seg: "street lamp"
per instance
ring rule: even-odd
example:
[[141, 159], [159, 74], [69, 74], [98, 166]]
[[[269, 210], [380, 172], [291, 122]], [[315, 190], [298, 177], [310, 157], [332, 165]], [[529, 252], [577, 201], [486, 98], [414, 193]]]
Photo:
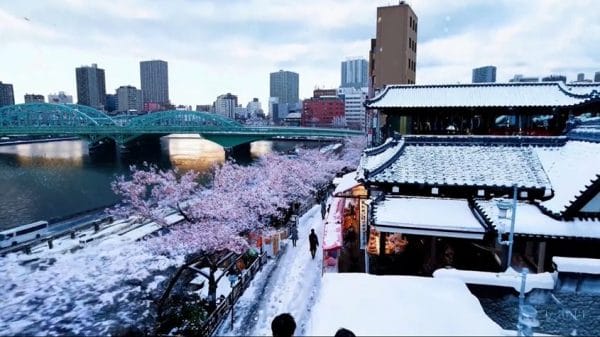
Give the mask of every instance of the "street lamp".
[[511, 224], [510, 231], [508, 240], [503, 240], [500, 233], [497, 238], [497, 242], [502, 245], [508, 245], [509, 247], [507, 262], [507, 270], [511, 267], [512, 261], [513, 250], [514, 236], [514, 231], [516, 214], [517, 202], [517, 186], [515, 183], [513, 186], [513, 193], [512, 206], [509, 202], [502, 200], [497, 202], [497, 206], [499, 209], [499, 218], [508, 218], [508, 210], [511, 209], [511, 216], [510, 214]]

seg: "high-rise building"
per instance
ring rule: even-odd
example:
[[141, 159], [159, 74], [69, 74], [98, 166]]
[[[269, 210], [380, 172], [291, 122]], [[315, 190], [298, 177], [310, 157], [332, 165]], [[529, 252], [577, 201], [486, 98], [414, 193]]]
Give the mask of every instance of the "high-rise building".
[[142, 91], [132, 86], [128, 85], [119, 87], [116, 91], [117, 99], [117, 111], [122, 112], [133, 112], [138, 113], [142, 111], [143, 106], [142, 95]]
[[63, 91], [59, 91], [59, 93], [55, 94], [48, 94], [48, 103], [70, 104], [74, 103], [73, 102], [73, 98], [72, 95], [68, 95]]
[[585, 74], [583, 73], [578, 73], [577, 76], [577, 81], [580, 82], [581, 82], [585, 81]]
[[356, 58], [354, 59], [350, 59], [341, 62], [341, 82], [340, 87], [352, 87], [358, 89], [364, 87], [368, 87], [368, 60], [360, 58]]
[[110, 113], [115, 112], [117, 111], [118, 105], [118, 98], [117, 94], [107, 94], [106, 97], [106, 103], [105, 110]]
[[105, 74], [104, 69], [98, 68], [96, 63], [89, 66], [83, 66], [76, 69], [77, 94], [78, 98], [78, 104], [85, 105], [99, 109], [104, 109], [106, 101], [105, 78]]
[[598, 72], [595, 72], [594, 78], [594, 82], [600, 82], [600, 71], [596, 71]]
[[543, 77], [541, 81], [543, 82], [547, 82], [560, 81], [564, 83], [566, 83], [567, 79], [566, 76], [562, 75], [548, 75], [550, 76]]
[[235, 119], [235, 109], [238, 105], [238, 99], [236, 95], [232, 95], [231, 92], [223, 95], [218, 96], [214, 104], [214, 109], [215, 113], [231, 119]]
[[14, 97], [13, 84], [3, 83], [0, 80], [0, 107], [8, 105], [13, 105], [15, 104]]
[[385, 6], [377, 8], [376, 29], [376, 38], [371, 40], [371, 48], [369, 56], [370, 96], [387, 85], [394, 84], [414, 84], [416, 79], [417, 33], [418, 18], [409, 5], [401, 0], [398, 5]]
[[144, 61], [140, 62], [140, 71], [141, 87], [144, 103], [157, 103], [160, 105], [165, 106], [170, 104], [169, 98], [168, 77], [168, 64], [166, 61], [158, 60], [151, 60], [149, 61]]
[[477, 68], [472, 69], [472, 83], [485, 83], [496, 82], [496, 68], [497, 67], [489, 65], [491, 66], [485, 66]]
[[277, 97], [279, 104], [289, 103], [290, 104], [297, 103], [299, 100], [299, 74], [294, 72], [281, 70], [277, 72], [270, 73], [270, 97]]
[[260, 102], [258, 98], [253, 98], [253, 100], [248, 103], [246, 107], [248, 110], [249, 117], [252, 118], [256, 117], [258, 115], [262, 115], [262, 107]]
[[345, 117], [348, 128], [364, 131], [366, 130], [366, 109], [364, 105], [367, 98], [368, 88], [364, 87], [359, 89], [353, 88], [344, 88], [340, 87], [338, 91], [338, 95], [344, 102], [344, 107]]
[[43, 103], [45, 102], [44, 97], [43, 95], [37, 94], [25, 94], [24, 97], [24, 102], [27, 103]]

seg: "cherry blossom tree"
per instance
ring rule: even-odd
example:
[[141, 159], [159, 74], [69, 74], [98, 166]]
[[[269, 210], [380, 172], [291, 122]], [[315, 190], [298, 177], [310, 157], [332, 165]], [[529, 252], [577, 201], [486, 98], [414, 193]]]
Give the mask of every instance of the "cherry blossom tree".
[[148, 248], [158, 254], [193, 256], [198, 257], [189, 261], [181, 268], [188, 268], [200, 260], [209, 261], [210, 272], [204, 275], [209, 281], [209, 300], [214, 308], [218, 279], [214, 276], [218, 269], [217, 262], [209, 258], [225, 252], [243, 253], [249, 246], [247, 236], [249, 232], [262, 233], [269, 230], [270, 220], [282, 216], [281, 212], [294, 203], [304, 201], [321, 186], [327, 184], [339, 170], [347, 166], [356, 166], [365, 141], [347, 140], [341, 154], [329, 152], [324, 153], [317, 149], [300, 149], [296, 157], [271, 153], [262, 157], [254, 165], [244, 166], [228, 161], [214, 168], [211, 182], [205, 186], [198, 182], [199, 173], [192, 171], [181, 173], [176, 170], [159, 170], [156, 166], [145, 165], [141, 168], [131, 167], [131, 177], [120, 176], [112, 185], [114, 192], [122, 198], [122, 202], [111, 210], [112, 214], [123, 216], [136, 216], [145, 220], [150, 220], [167, 227], [165, 216], [177, 211], [185, 221], [168, 227], [167, 233], [147, 240]]

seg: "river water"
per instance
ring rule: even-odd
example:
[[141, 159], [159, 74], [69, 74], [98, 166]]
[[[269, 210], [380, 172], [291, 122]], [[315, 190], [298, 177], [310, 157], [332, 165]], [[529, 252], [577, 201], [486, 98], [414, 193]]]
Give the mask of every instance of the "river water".
[[140, 165], [144, 162], [153, 163], [162, 168], [178, 168], [182, 170], [194, 170], [207, 173], [215, 163], [223, 162], [227, 157], [243, 163], [249, 163], [261, 155], [274, 151], [283, 152], [293, 148], [299, 143], [284, 141], [257, 141], [250, 144], [250, 151], [233, 151], [227, 154], [223, 148], [216, 144], [193, 135], [172, 135], [152, 144], [138, 148], [134, 151], [117, 153], [113, 151], [99, 152], [91, 154], [85, 141], [75, 140], [0, 146], [0, 230], [39, 220], [53, 220], [77, 213], [110, 205], [118, 201], [110, 188], [110, 183], [119, 175], [128, 173], [130, 164]]

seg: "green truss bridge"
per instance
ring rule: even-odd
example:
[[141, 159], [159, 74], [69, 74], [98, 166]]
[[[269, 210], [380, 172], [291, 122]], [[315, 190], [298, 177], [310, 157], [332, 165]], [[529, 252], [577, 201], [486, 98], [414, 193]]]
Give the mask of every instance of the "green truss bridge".
[[104, 139], [111, 139], [120, 145], [124, 145], [142, 136], [162, 136], [172, 134], [197, 134], [222, 146], [228, 148], [258, 140], [273, 139], [307, 139], [338, 138], [363, 135], [361, 131], [338, 129], [295, 127], [262, 127], [246, 126], [222, 116], [203, 112], [172, 110], [153, 113], [134, 117], [124, 120], [114, 119], [99, 110], [84, 105], [69, 104], [27, 103], [7, 106], [0, 108], [0, 136], [17, 135], [62, 135], [77, 136], [94, 144]]

